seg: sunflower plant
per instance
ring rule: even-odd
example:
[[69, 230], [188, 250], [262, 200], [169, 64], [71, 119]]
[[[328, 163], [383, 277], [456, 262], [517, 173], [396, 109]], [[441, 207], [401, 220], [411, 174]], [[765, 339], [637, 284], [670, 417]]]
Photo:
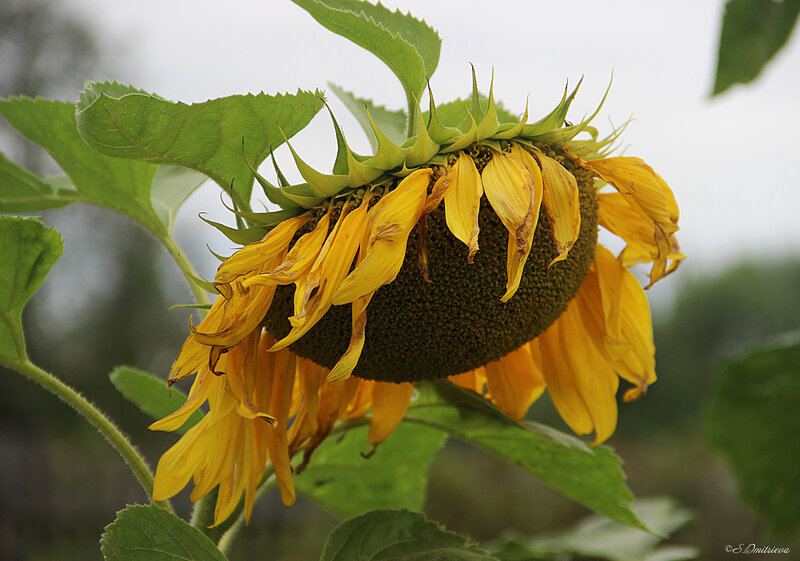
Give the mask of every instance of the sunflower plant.
[[[358, 0], [293, 0], [321, 25], [370, 51], [395, 72], [408, 104], [404, 110], [390, 110], [333, 85], [329, 88], [353, 113], [371, 141], [370, 155], [353, 152], [323, 93], [236, 95], [189, 105], [114, 82], [88, 82], [77, 103], [15, 97], [0, 102], [0, 112], [20, 134], [41, 145], [63, 169], [63, 176], [43, 178], [0, 156], [0, 211], [16, 214], [58, 208], [79, 201], [114, 209], [144, 226], [170, 251], [197, 298], [185, 345], [179, 350], [165, 385], [191, 379], [188, 395], [164, 386], [162, 379], [130, 368], [116, 369], [111, 382], [136, 405], [156, 418], [150, 429], [177, 433], [154, 472], [108, 418], [54, 376], [29, 361], [20, 324], [21, 310], [61, 252], [60, 236], [37, 219], [4, 217], [0, 223], [0, 360], [68, 401], [107, 437], [125, 458], [153, 504], [127, 507], [100, 540], [107, 559], [143, 559], [155, 551], [182, 552], [186, 559], [220, 559], [242, 521], [249, 521], [257, 496], [275, 485], [286, 507], [302, 493], [345, 518], [354, 517], [331, 533], [322, 559], [378, 559], [384, 554], [428, 558], [447, 547], [455, 559], [506, 559], [509, 545], [489, 552], [412, 512], [421, 509], [426, 468], [448, 434], [507, 459], [574, 500], [619, 524], [645, 530], [617, 457], [604, 443], [615, 432], [618, 393], [624, 401], [639, 399], [656, 379], [651, 317], [644, 291], [677, 268], [683, 258], [677, 240], [679, 210], [669, 185], [643, 159], [613, 155], [625, 126], [603, 134], [591, 124], [598, 111], [574, 123], [566, 119], [580, 83], [538, 118], [510, 112], [496, 98], [491, 79], [483, 94], [474, 69], [470, 96], [437, 105], [428, 83], [439, 62], [440, 37], [425, 21]], [[232, 226], [206, 220], [241, 248], [223, 258], [212, 282], [201, 279], [172, 237], [175, 214], [188, 196], [210, 177], [226, 195]], [[332, 124], [332, 170], [329, 173], [310, 167], [290, 141], [317, 113], [326, 113]], [[546, 390], [573, 435], [524, 420], [527, 412]], [[195, 505], [191, 525], [173, 515], [168, 501], [191, 482]], [[299, 182], [290, 182], [272, 157], [284, 142], [293, 157]], [[597, 243], [600, 227], [622, 240], [617, 254]], [[646, 287], [630, 270], [638, 265], [647, 275]]]

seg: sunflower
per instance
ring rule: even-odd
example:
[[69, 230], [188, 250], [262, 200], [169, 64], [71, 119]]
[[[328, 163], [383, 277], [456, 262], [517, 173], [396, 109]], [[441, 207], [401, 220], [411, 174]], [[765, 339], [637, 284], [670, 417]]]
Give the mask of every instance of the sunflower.
[[[650, 313], [643, 288], [628, 268], [650, 263], [648, 287], [674, 270], [683, 258], [676, 240], [678, 208], [670, 188], [652, 168], [638, 158], [609, 156], [621, 129], [600, 140], [589, 118], [572, 125], [563, 120], [577, 88], [536, 124], [510, 117], [489, 97], [484, 103], [475, 88], [465, 121], [451, 128], [441, 122], [432, 99], [425, 119], [421, 110], [415, 138], [397, 146], [370, 120], [379, 149], [370, 158], [351, 152], [334, 118], [339, 153], [331, 176], [314, 171], [291, 149], [304, 184], [290, 186], [278, 169], [279, 188], [255, 173], [268, 198], [282, 210], [259, 214], [233, 211], [259, 228], [259, 239], [242, 247], [220, 265], [212, 284], [219, 295], [206, 318], [192, 330], [172, 368], [168, 383], [195, 375], [186, 405], [150, 428], [177, 430], [199, 406], [208, 403], [208, 414], [163, 455], [157, 468], [154, 499], [170, 498], [194, 478], [193, 501], [219, 486], [215, 522], [225, 520], [244, 496], [246, 517], [250, 515], [258, 483], [271, 465], [285, 505], [294, 503], [291, 457], [303, 450], [301, 470], [338, 421], [371, 413], [368, 441], [377, 447], [404, 417], [416, 381], [448, 377], [453, 383], [479, 393], [518, 421], [545, 389], [567, 424], [579, 435], [594, 433], [594, 444], [605, 441], [616, 429], [619, 377], [633, 385], [623, 393], [626, 401], [640, 397], [656, 378]], [[618, 256], [597, 243], [599, 225], [626, 243]]]

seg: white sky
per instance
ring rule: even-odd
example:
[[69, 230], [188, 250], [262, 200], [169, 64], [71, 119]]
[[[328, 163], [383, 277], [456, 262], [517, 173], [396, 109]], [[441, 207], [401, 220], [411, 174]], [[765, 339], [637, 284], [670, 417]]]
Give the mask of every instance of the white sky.
[[[559, 99], [566, 79], [572, 84], [585, 75], [584, 84], [568, 117], [575, 121], [596, 107], [614, 70], [611, 94], [595, 123], [603, 133], [634, 115], [624, 137], [628, 155], [642, 156], [671, 184], [681, 208], [680, 243], [689, 257], [682, 269], [708, 270], [745, 254], [759, 258], [800, 252], [797, 128], [800, 123], [800, 41], [795, 36], [756, 83], [748, 87], [736, 87], [716, 100], [709, 100], [724, 0], [677, 0], [657, 3], [628, 0], [510, 1], [479, 2], [461, 1], [388, 0], [386, 6], [408, 10], [437, 29], [444, 40], [439, 67], [431, 82], [438, 103], [466, 94], [470, 87], [469, 61], [476, 66], [480, 87], [486, 91], [494, 67], [496, 95], [508, 108], [521, 113], [530, 92], [532, 120], [548, 112]], [[401, 89], [388, 68], [367, 52], [319, 26], [307, 13], [290, 2], [276, 0], [215, 2], [182, 0], [123, 2], [67, 0], [63, 7], [73, 7], [96, 24], [106, 43], [119, 43], [131, 60], [116, 75], [89, 77], [95, 79], [117, 79], [177, 101], [194, 102], [231, 94], [264, 91], [269, 93], [326, 87], [328, 79], [394, 109], [405, 106]], [[199, 256], [207, 241], [216, 239], [208, 228], [196, 229], [198, 211], [221, 208], [217, 188], [207, 185], [194, 196], [181, 214], [178, 227], [192, 230], [192, 235], [179, 237], [193, 256]], [[328, 116], [324, 112], [292, 142], [304, 158], [327, 171], [333, 160], [335, 144]], [[358, 126], [331, 93], [331, 105], [354, 148], [366, 153], [368, 145]], [[284, 153], [284, 172], [295, 171]], [[211, 242], [214, 249], [224, 252], [225, 242]]]

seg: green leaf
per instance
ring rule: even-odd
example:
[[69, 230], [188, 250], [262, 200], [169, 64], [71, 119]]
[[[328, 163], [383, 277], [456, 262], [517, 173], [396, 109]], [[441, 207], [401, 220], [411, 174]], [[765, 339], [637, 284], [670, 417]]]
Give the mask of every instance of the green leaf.
[[182, 203], [207, 177], [186, 168], [157, 166], [136, 162], [128, 162], [102, 155], [86, 146], [78, 134], [74, 117], [75, 107], [71, 104], [40, 99], [32, 100], [22, 98], [0, 102], [0, 110], [12, 125], [28, 138], [44, 147], [64, 169], [67, 175], [43, 179], [12, 162], [0, 153], [0, 182], [3, 186], [0, 202], [0, 212], [14, 213], [31, 212], [60, 207], [76, 202], [100, 205], [121, 213], [137, 221], [155, 233], [165, 230], [171, 232], [175, 216]]
[[[185, 394], [175, 387], [167, 389], [165, 382], [150, 374], [135, 368], [124, 366], [117, 366], [109, 376], [112, 383], [119, 392], [142, 411], [155, 420], [159, 420], [172, 413], [184, 404], [187, 398]], [[198, 409], [189, 418], [176, 432], [183, 434], [200, 421], [203, 415]]]
[[62, 207], [75, 201], [77, 194], [74, 190], [59, 188], [57, 181], [42, 179], [7, 159], [4, 154], [0, 153], [0, 184], [2, 188], [0, 195], [0, 212], [7, 213], [25, 213]]
[[727, 459], [737, 479], [742, 498], [768, 520], [777, 533], [787, 534], [797, 531], [800, 524], [800, 478], [797, 468], [800, 456], [797, 436], [800, 432], [800, 416], [797, 409], [800, 398], [800, 342], [796, 336], [793, 341], [767, 349], [761, 349], [726, 364], [719, 376], [708, 416], [708, 435], [713, 447]]
[[785, 45], [796, 23], [800, 9], [800, 0], [728, 0], [723, 19], [714, 89], [712, 95], [718, 95], [736, 82], [746, 83], [755, 79], [773, 56]]
[[242, 154], [242, 144], [248, 160], [256, 168], [272, 150], [306, 126], [323, 105], [321, 94], [298, 90], [297, 94], [259, 95], [235, 95], [190, 105], [166, 101], [156, 96], [143, 93], [125, 93], [131, 90], [112, 83], [88, 84], [79, 104], [76, 119], [81, 137], [93, 148], [106, 155], [153, 163], [185, 166], [205, 174], [230, 193], [239, 205], [248, 207], [254, 177]]
[[371, 125], [367, 112], [372, 117], [373, 121], [392, 142], [398, 145], [402, 144], [404, 140], [407, 115], [402, 111], [392, 111], [367, 99], [357, 97], [353, 94], [328, 81], [328, 86], [333, 92], [345, 105], [356, 118], [364, 130], [371, 144], [374, 154], [378, 150], [379, 144]]
[[625, 476], [621, 468], [621, 460], [606, 446], [589, 447], [578, 439], [545, 426], [531, 423], [520, 424], [509, 418], [488, 401], [474, 393], [445, 382], [419, 384], [420, 397], [411, 403], [405, 419], [447, 432], [458, 438], [489, 451], [535, 475], [556, 489], [595, 512], [630, 526], [646, 529], [631, 510], [629, 504], [633, 502], [633, 496], [625, 484]]
[[[75, 106], [70, 103], [42, 99], [13, 98], [0, 101], [0, 112], [13, 127], [23, 135], [46, 150], [64, 171], [72, 183], [72, 187], [50, 193], [40, 189], [39, 198], [28, 199], [26, 211], [51, 208], [50, 194], [61, 195], [72, 202], [84, 202], [109, 208], [132, 218], [154, 232], [164, 230], [150, 202], [150, 188], [156, 169], [154, 165], [105, 157], [93, 150], [82, 141], [75, 124]], [[2, 168], [0, 177], [5, 184], [10, 168]], [[4, 193], [3, 204], [16, 205], [13, 200], [6, 202]], [[57, 197], [59, 204], [63, 199]]]
[[617, 523], [598, 515], [589, 516], [580, 521], [571, 530], [548, 536], [540, 536], [528, 540], [512, 538], [503, 541], [492, 554], [501, 561], [520, 561], [534, 559], [549, 559], [575, 555], [582, 558], [601, 559], [612, 561], [641, 561], [649, 559], [678, 560], [696, 559], [698, 552], [695, 548], [684, 546], [659, 546], [663, 538], [684, 525], [693, 518], [691, 513], [677, 505], [672, 499], [666, 498], [640, 499], [633, 507], [633, 512], [655, 533], [650, 533]]
[[151, 188], [151, 199], [152, 205], [160, 220], [170, 234], [173, 230], [175, 217], [179, 209], [188, 197], [207, 180], [206, 176], [191, 169], [174, 166], [159, 166], [155, 174]]
[[107, 561], [225, 561], [225, 557], [214, 544], [200, 531], [166, 510], [156, 505], [130, 505], [117, 514], [116, 520], [106, 527], [100, 541], [101, 552]]
[[24, 306], [41, 284], [52, 266], [60, 256], [63, 250], [63, 242], [59, 233], [53, 228], [47, 228], [39, 219], [29, 218], [8, 217], [2, 216], [0, 220], [0, 359], [7, 361], [22, 361], [26, 359], [24, 340], [21, 323], [21, 313]]
[[309, 12], [316, 21], [331, 31], [348, 39], [377, 56], [393, 71], [403, 86], [408, 100], [419, 99], [427, 79], [432, 76], [438, 64], [441, 42], [437, 33], [426, 24], [398, 11], [392, 12], [384, 7], [357, 0], [292, 0], [299, 6]]
[[423, 515], [406, 511], [378, 510], [347, 521], [337, 526], [329, 536], [321, 557], [321, 561], [388, 561], [392, 560], [423, 561], [490, 561], [495, 559], [464, 537], [447, 531], [435, 523], [426, 521]]
[[298, 490], [339, 517], [347, 518], [378, 508], [407, 508], [413, 510], [422, 510], [425, 496], [428, 466], [446, 438], [444, 433], [424, 427], [401, 423], [385, 442], [379, 445], [371, 457], [361, 456], [370, 452], [371, 448], [366, 439], [368, 427], [360, 427], [347, 431], [341, 439], [329, 438], [315, 451], [309, 466], [293, 479]]

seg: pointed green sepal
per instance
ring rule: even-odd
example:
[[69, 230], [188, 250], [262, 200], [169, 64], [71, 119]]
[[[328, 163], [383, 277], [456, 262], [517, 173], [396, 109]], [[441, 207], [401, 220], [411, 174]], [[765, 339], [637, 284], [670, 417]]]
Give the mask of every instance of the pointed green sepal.
[[501, 140], [507, 140], [515, 138], [521, 134], [523, 129], [527, 122], [529, 106], [529, 99], [526, 99], [526, 104], [525, 111], [521, 119], [517, 122], [501, 124], [496, 133], [491, 136], [492, 139]]
[[567, 146], [571, 152], [580, 157], [586, 159], [591, 159], [602, 158], [615, 151], [618, 147], [613, 146], [631, 121], [631, 119], [629, 119], [620, 126], [615, 128], [613, 132], [601, 140], [588, 139], [584, 140], [572, 140]]
[[273, 152], [270, 153], [274, 169], [276, 173], [278, 180], [278, 186], [282, 189], [292, 184], [286, 179], [286, 178], [280, 169], [278, 165]]
[[404, 162], [409, 149], [400, 147], [388, 138], [378, 127], [372, 118], [368, 109], [366, 109], [367, 116], [369, 120], [372, 130], [376, 137], [379, 148], [374, 156], [362, 162], [364, 165], [383, 170], [390, 170], [400, 165]]
[[348, 154], [349, 150], [345, 138], [337, 121], [331, 109], [326, 102], [325, 106], [328, 111], [333, 123], [334, 127], [337, 144], [337, 155], [332, 168], [332, 175], [347, 175], [349, 170], [348, 163]]
[[[293, 208], [261, 213], [249, 211], [244, 211], [240, 210], [234, 206], [234, 208], [228, 207], [223, 200], [222, 203], [225, 208], [234, 214], [237, 218], [246, 220], [250, 227], [258, 227], [270, 229], [282, 221], [290, 219], [302, 214], [305, 210], [292, 201]], [[239, 230], [245, 230], [246, 228], [240, 226]]]
[[210, 310], [213, 304], [176, 304], [167, 308], [167, 311], [171, 311], [175, 309], [188, 308], [193, 309], [197, 309]]
[[429, 86], [429, 122], [427, 128], [428, 134], [433, 141], [441, 145], [450, 142], [462, 134], [460, 130], [444, 126], [441, 122], [437, 114], [432, 91]]
[[561, 129], [533, 137], [540, 142], [552, 143], [557, 146], [562, 146], [573, 139], [579, 133], [585, 131], [589, 132], [593, 140], [596, 140], [598, 133], [597, 129], [588, 125], [597, 115], [603, 106], [611, 87], [611, 82], [606, 91], [598, 106], [591, 115], [575, 125], [570, 125]]
[[472, 91], [470, 112], [472, 115], [475, 121], [480, 122], [484, 116], [480, 101], [480, 95], [477, 84], [476, 72], [474, 66], [470, 63], [472, 74]]
[[578, 84], [569, 95], [567, 95], [568, 87], [565, 87], [565, 91], [561, 101], [548, 115], [535, 123], [525, 126], [520, 136], [527, 138], [532, 138], [542, 134], [550, 132], [563, 126], [567, 112], [582, 82], [582, 77]]
[[348, 175], [329, 175], [321, 173], [314, 169], [302, 160], [287, 140], [286, 143], [292, 154], [296, 165], [301, 175], [309, 184], [315, 196], [325, 198], [330, 197], [335, 195], [348, 186], [349, 180]]
[[486, 112], [481, 119], [477, 126], [475, 133], [478, 140], [491, 137], [498, 131], [499, 125], [497, 114], [497, 109], [494, 101], [493, 92], [494, 71], [493, 71], [490, 85], [490, 89], [487, 108]]
[[213, 283], [204, 279], [197, 277], [193, 275], [189, 274], [192, 282], [207, 292], [216, 296], [220, 296], [220, 292], [216, 288]]
[[472, 123], [469, 129], [465, 132], [450, 145], [440, 150], [443, 153], [448, 153], [463, 149], [477, 141], [477, 125], [471, 112], [466, 119]]
[[198, 216], [205, 222], [218, 230], [229, 239], [235, 243], [242, 245], [246, 245], [259, 240], [267, 233], [266, 229], [258, 227], [244, 229], [242, 230], [230, 227], [220, 223], [207, 219], [202, 214]]
[[282, 190], [283, 195], [303, 208], [308, 209], [315, 207], [328, 198], [323, 196], [316, 196], [308, 183], [304, 183], [302, 184], [286, 186]]
[[414, 139], [410, 139], [402, 146], [410, 145], [410, 149], [405, 159], [406, 166], [415, 167], [425, 163], [433, 156], [438, 153], [440, 145], [432, 140], [427, 131], [424, 120], [423, 114], [418, 102], [415, 97], [414, 101], [417, 105], [417, 134]]
[[375, 180], [383, 174], [384, 170], [378, 169], [362, 163], [357, 159], [357, 155], [348, 150], [347, 154], [349, 170], [348, 174], [349, 180], [349, 186], [354, 188], [362, 186]]

